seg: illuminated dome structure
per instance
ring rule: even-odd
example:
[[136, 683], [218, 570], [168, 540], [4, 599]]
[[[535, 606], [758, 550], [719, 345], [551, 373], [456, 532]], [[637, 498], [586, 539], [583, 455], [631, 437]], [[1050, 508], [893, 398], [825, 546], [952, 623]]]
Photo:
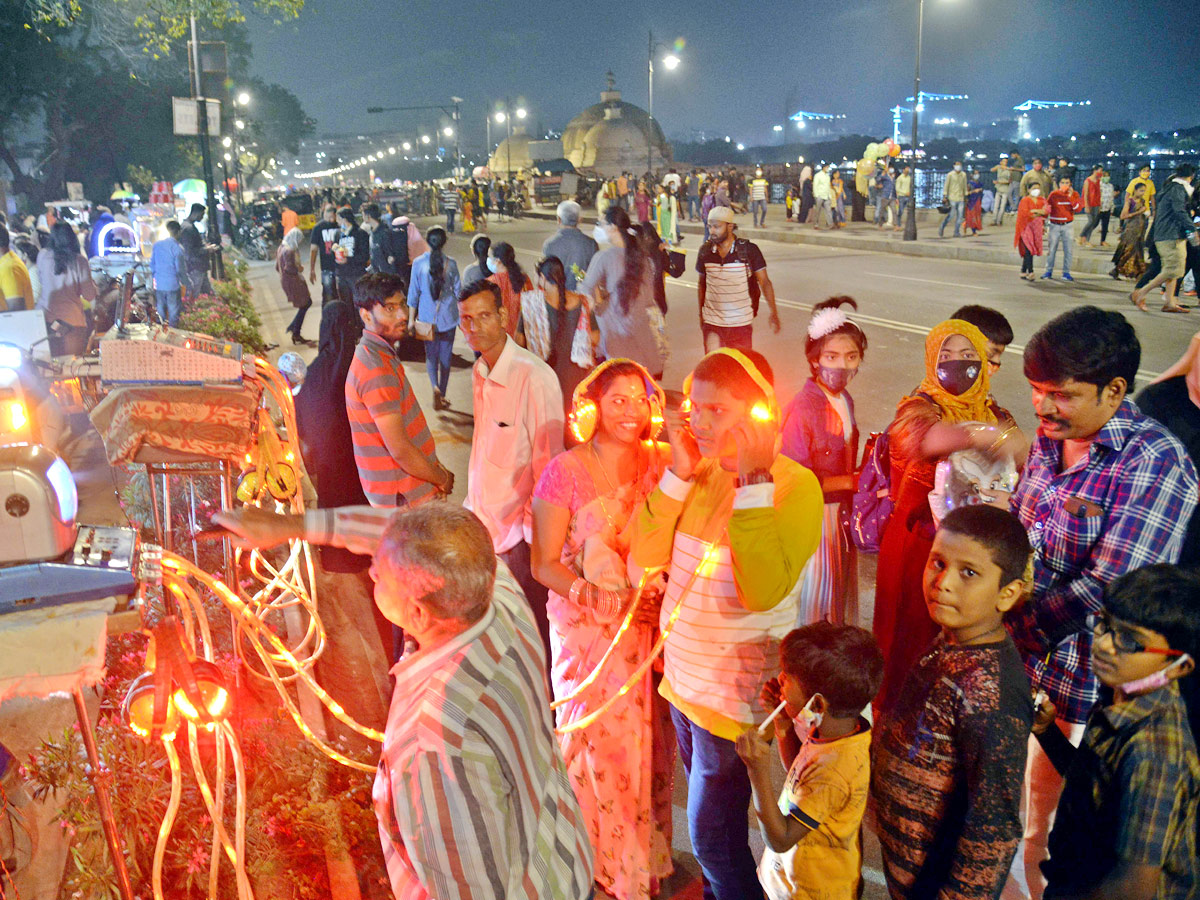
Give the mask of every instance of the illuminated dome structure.
[[656, 171], [672, 163], [671, 148], [659, 126], [645, 110], [621, 100], [621, 93], [614, 88], [614, 77], [611, 71], [607, 73], [607, 89], [601, 93], [601, 102], [586, 109], [568, 124], [562, 135], [563, 154], [577, 169], [589, 171], [605, 177], [614, 177], [625, 171], [636, 173], [644, 172], [649, 162]]
[[502, 177], [509, 172], [516, 174], [531, 167], [533, 162], [529, 145], [536, 139], [527, 133], [524, 124], [513, 126], [511, 137], [507, 137], [500, 141], [487, 164], [495, 176]]

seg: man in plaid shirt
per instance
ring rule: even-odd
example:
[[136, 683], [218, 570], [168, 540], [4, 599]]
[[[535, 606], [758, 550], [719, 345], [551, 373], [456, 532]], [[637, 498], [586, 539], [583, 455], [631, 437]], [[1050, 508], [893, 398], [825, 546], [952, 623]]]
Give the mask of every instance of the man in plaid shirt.
[[[1090, 667], [1091, 636], [1085, 618], [1100, 611], [1103, 587], [1118, 576], [1154, 562], [1177, 562], [1186, 528], [1197, 501], [1197, 475], [1182, 445], [1157, 422], [1143, 415], [1127, 397], [1140, 363], [1140, 345], [1133, 329], [1121, 314], [1083, 306], [1057, 317], [1037, 332], [1024, 350], [1024, 373], [1030, 383], [1039, 430], [1011, 505], [1028, 531], [1035, 553], [1032, 600], [1012, 611], [1006, 621], [1035, 690], [1045, 691], [1058, 710], [1058, 727], [1077, 745], [1098, 691]], [[1040, 900], [1045, 883], [1039, 870], [1062, 782], [1036, 740], [1031, 739], [1025, 786], [1026, 831], [1021, 855], [1029, 897]]]

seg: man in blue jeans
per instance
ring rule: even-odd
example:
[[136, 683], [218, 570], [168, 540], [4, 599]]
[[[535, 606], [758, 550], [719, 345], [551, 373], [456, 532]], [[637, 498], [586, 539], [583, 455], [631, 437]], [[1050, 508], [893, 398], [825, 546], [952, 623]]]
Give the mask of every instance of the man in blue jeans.
[[154, 284], [157, 312], [161, 322], [172, 327], [177, 327], [182, 311], [181, 287], [186, 278], [186, 264], [183, 250], [178, 240], [181, 230], [180, 222], [170, 219], [166, 225], [168, 236], [154, 243], [151, 251], [150, 269]]
[[961, 227], [964, 217], [964, 211], [967, 186], [967, 178], [960, 161], [956, 161], [951, 172], [947, 175], [943, 190], [943, 202], [949, 204], [950, 208], [942, 222], [939, 229], [939, 237], [944, 237], [944, 232], [947, 224], [953, 219], [955, 237], [961, 236]]
[[1083, 209], [1081, 197], [1071, 186], [1070, 176], [1063, 175], [1058, 178], [1058, 188], [1050, 193], [1046, 206], [1048, 225], [1047, 252], [1047, 268], [1041, 279], [1051, 279], [1059, 246], [1063, 249], [1063, 260], [1062, 279], [1069, 282], [1074, 280], [1070, 273], [1070, 267], [1073, 256], [1074, 234], [1074, 214]]

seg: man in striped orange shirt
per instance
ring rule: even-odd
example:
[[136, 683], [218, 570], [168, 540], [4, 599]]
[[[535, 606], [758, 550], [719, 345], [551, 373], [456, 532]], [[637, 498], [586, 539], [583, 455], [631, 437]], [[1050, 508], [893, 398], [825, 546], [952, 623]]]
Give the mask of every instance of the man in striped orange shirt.
[[365, 326], [346, 380], [345, 393], [357, 469], [364, 493], [373, 507], [414, 506], [451, 493], [454, 482], [453, 474], [438, 462], [434, 441], [393, 346], [407, 331], [408, 312], [404, 280], [396, 275], [373, 273], [360, 278], [354, 286], [355, 305]]

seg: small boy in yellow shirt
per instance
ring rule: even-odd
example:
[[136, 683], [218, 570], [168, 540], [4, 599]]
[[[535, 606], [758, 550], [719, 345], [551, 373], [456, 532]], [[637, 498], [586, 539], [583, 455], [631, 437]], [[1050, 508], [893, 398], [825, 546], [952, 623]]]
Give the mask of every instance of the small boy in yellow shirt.
[[859, 893], [862, 859], [860, 828], [869, 794], [871, 729], [861, 714], [877, 693], [882, 678], [883, 659], [872, 633], [858, 627], [819, 622], [792, 630], [781, 642], [781, 675], [764, 688], [763, 699], [773, 707], [783, 701], [785, 714], [776, 717], [773, 724], [781, 758], [789, 772], [777, 803], [772, 797], [768, 739], [755, 727], [739, 736], [735, 747], [749, 772], [759, 824], [767, 846], [759, 867], [759, 878], [769, 900], [855, 900]]

